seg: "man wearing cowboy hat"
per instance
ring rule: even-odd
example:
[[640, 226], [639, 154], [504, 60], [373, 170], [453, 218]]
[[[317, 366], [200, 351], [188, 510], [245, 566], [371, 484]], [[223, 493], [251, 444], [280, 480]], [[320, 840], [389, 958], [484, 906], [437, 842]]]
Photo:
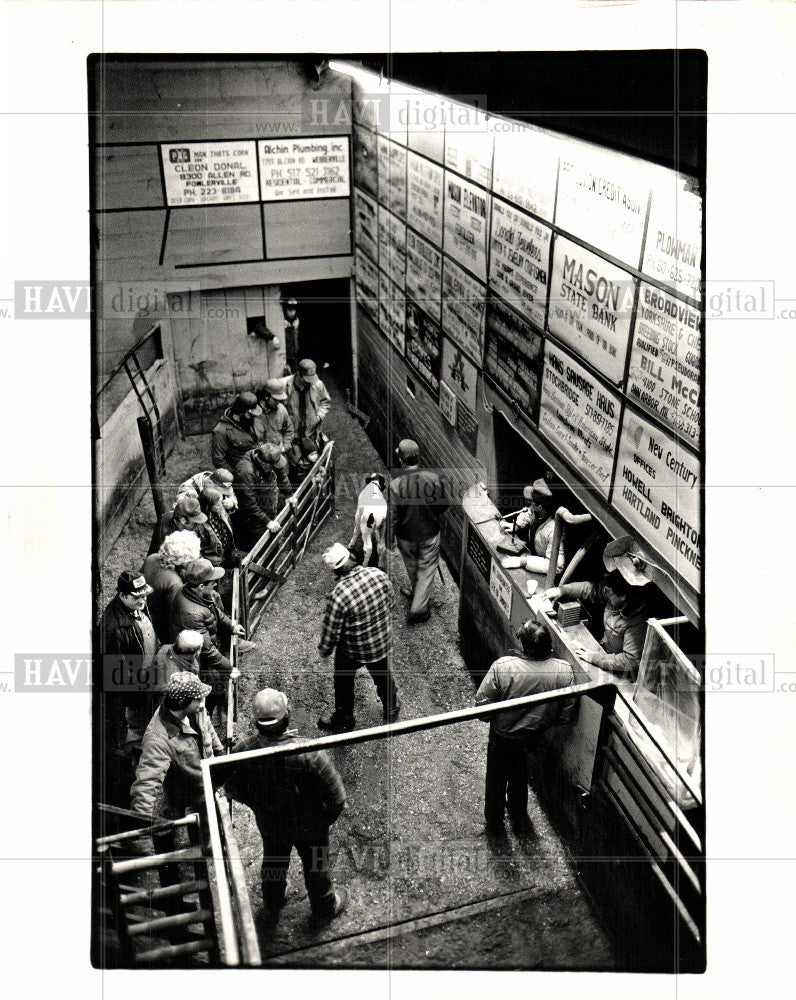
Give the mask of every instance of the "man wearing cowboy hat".
[[588, 582], [573, 582], [541, 592], [539, 596], [553, 601], [572, 597], [603, 606], [603, 635], [601, 642], [604, 652], [591, 652], [575, 641], [572, 647], [584, 661], [621, 676], [636, 677], [646, 636], [649, 613], [647, 602], [647, 586], [655, 567], [649, 556], [631, 536], [622, 536], [606, 546], [603, 557], [606, 573], [599, 584]]
[[[317, 920], [329, 920], [341, 913], [348, 900], [348, 889], [334, 889], [329, 866], [329, 829], [347, 804], [345, 790], [339, 775], [327, 754], [321, 750], [303, 753], [256, 758], [233, 764], [224, 783], [225, 793], [251, 808], [262, 838], [263, 858], [261, 871], [263, 904], [269, 916], [275, 917], [285, 900], [286, 884], [291, 852], [295, 848], [302, 862], [305, 883], [312, 912]], [[258, 692], [251, 703], [255, 733], [236, 744], [235, 753], [292, 744], [296, 733], [289, 731], [290, 707], [284, 692], [268, 688]]]
[[[545, 574], [549, 568], [555, 531], [555, 500], [548, 484], [544, 479], [540, 478], [531, 485], [524, 487], [523, 497], [530, 502], [528, 507], [523, 508], [514, 515], [513, 533], [532, 544], [532, 553], [505, 557], [502, 562], [506, 568], [511, 569], [521, 567], [532, 573]], [[563, 571], [565, 562], [564, 547], [560, 544], [557, 561], [557, 573]], [[505, 520], [500, 523], [504, 531], [513, 530], [510, 521]]]

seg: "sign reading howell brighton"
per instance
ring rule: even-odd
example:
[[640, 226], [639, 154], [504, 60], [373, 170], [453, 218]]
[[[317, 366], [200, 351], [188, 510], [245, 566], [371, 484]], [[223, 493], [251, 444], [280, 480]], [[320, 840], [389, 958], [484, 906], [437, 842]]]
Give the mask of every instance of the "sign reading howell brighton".
[[284, 200], [347, 197], [349, 193], [349, 154], [348, 139], [345, 135], [314, 138], [296, 138], [280, 140], [259, 140], [261, 197], [266, 202]]
[[239, 142], [202, 142], [161, 145], [161, 155], [165, 184], [166, 204], [171, 207], [249, 202], [256, 202], [259, 198], [255, 141]]
[[559, 236], [555, 241], [548, 329], [603, 374], [617, 384], [622, 382], [634, 301], [634, 282], [629, 274], [592, 253]]
[[701, 544], [699, 459], [667, 434], [626, 406], [622, 426], [612, 506], [636, 528], [644, 539], [696, 590], [700, 590]]
[[546, 343], [539, 420], [539, 428], [574, 469], [590, 482], [597, 486], [607, 499], [609, 491], [618, 431], [620, 400], [582, 367], [551, 343]]

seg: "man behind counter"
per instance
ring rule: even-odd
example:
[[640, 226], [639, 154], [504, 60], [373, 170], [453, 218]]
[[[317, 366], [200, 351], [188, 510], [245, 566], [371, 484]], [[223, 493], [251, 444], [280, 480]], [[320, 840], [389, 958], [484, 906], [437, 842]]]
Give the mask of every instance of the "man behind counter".
[[607, 572], [599, 583], [581, 582], [569, 583], [540, 592], [539, 596], [554, 601], [563, 598], [575, 598], [604, 606], [603, 619], [604, 632], [601, 642], [604, 652], [587, 651], [580, 643], [572, 642], [572, 647], [584, 661], [621, 676], [636, 678], [645, 639], [649, 614], [646, 585], [651, 581], [646, 571], [650, 561], [639, 545], [629, 536], [623, 536], [605, 546], [603, 561]]

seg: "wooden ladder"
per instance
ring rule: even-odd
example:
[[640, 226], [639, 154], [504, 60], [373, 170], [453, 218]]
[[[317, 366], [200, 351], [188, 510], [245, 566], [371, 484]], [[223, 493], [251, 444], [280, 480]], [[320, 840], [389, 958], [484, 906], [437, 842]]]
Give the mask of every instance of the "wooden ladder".
[[145, 416], [152, 442], [156, 473], [161, 478], [165, 476], [166, 471], [165, 452], [162, 434], [160, 412], [153, 391], [140, 364], [136, 350], [132, 350], [123, 363], [123, 364]]
[[[115, 933], [118, 944], [120, 964], [124, 967], [161, 965], [217, 965], [219, 961], [217, 932], [207, 864], [201, 845], [202, 832], [199, 816], [194, 813], [181, 819], [110, 833], [95, 839], [99, 872], [104, 892], [103, 911], [108, 931]], [[102, 806], [107, 820], [109, 810], [114, 819], [141, 822], [142, 817], [125, 810]], [[152, 845], [152, 853], [131, 854], [131, 846], [147, 846]], [[188, 846], [178, 846], [178, 836], [188, 840]]]

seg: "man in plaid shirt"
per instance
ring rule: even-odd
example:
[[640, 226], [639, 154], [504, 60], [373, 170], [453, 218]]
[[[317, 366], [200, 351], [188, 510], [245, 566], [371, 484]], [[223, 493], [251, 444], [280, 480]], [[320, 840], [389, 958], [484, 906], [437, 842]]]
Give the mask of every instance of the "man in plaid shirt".
[[328, 657], [335, 649], [334, 679], [335, 709], [331, 716], [319, 718], [318, 728], [337, 732], [352, 729], [354, 725], [354, 677], [357, 669], [364, 666], [370, 672], [383, 705], [384, 717], [388, 723], [396, 720], [400, 710], [400, 701], [389, 667], [392, 639], [392, 624], [393, 590], [389, 578], [381, 569], [358, 565], [351, 553], [343, 544], [335, 543], [324, 555], [324, 561], [335, 573], [337, 582], [328, 596], [319, 650], [323, 657]]

